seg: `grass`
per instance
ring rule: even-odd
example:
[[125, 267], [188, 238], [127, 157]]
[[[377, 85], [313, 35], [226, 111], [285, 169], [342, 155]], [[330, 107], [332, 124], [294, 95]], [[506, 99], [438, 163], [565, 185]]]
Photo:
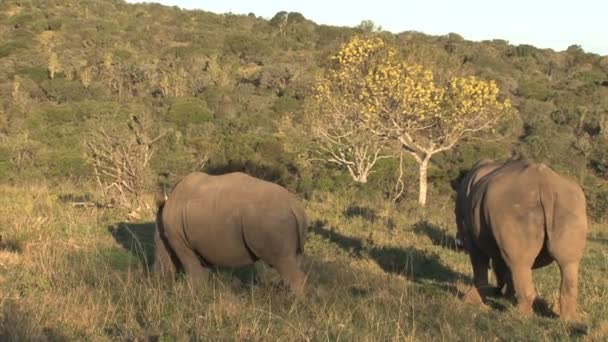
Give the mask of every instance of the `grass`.
[[579, 309], [583, 316], [582, 324], [566, 324], [553, 317], [558, 297], [559, 271], [554, 265], [535, 272], [535, 284], [546, 305], [545, 310], [531, 317], [521, 317], [506, 299], [492, 299], [488, 309], [463, 304], [460, 298], [471, 282], [471, 269], [467, 256], [453, 249], [452, 237], [455, 230], [450, 202], [435, 203], [424, 212], [404, 205], [392, 213], [383, 203], [362, 203], [358, 199], [329, 195], [317, 196], [306, 204], [311, 223], [306, 246], [307, 256], [305, 264], [308, 280], [306, 295], [296, 299], [281, 285], [277, 273], [262, 263], [236, 270], [218, 270], [210, 281], [201, 288], [192, 288], [182, 279], [172, 282], [161, 280], [148, 272], [148, 264], [153, 253], [153, 212], [147, 212], [149, 221], [122, 223], [123, 213], [106, 209], [73, 207], [61, 200], [68, 194], [83, 191], [69, 186], [50, 188], [42, 184], [25, 187], [0, 186], [0, 303], [0, 341], [43, 340], [91, 340], [95, 341], [138, 340], [167, 341], [198, 340], [378, 341], [389, 340], [604, 340], [608, 338], [608, 307], [605, 303], [608, 293], [608, 230], [606, 225], [592, 224], [587, 251], [581, 271]]

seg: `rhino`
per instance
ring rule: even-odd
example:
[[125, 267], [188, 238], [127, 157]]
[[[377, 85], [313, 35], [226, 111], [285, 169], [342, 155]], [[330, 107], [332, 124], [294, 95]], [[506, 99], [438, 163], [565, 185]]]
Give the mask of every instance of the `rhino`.
[[168, 198], [158, 201], [155, 239], [156, 249], [154, 269], [163, 276], [174, 276], [179, 272], [185, 272], [189, 279], [196, 283], [207, 277], [211, 267], [239, 267], [262, 260], [278, 271], [282, 279], [297, 295], [303, 291], [305, 276], [301, 269], [305, 239], [308, 223], [304, 208], [295, 196], [279, 185], [252, 177], [243, 173], [235, 172], [222, 175], [211, 175], [201, 172], [195, 172], [186, 176], [175, 185]]
[[523, 313], [530, 313], [536, 296], [532, 275], [532, 269], [543, 267], [556, 260], [561, 272], [560, 303], [560, 318], [567, 320], [577, 319], [577, 307], [579, 265], [585, 249], [587, 226], [586, 201], [583, 191], [577, 183], [557, 173], [543, 163], [535, 163], [522, 158], [504, 162], [482, 161], [466, 177], [457, 194], [457, 221], [458, 233], [469, 253], [474, 275], [474, 287], [464, 296], [468, 303], [481, 303], [485, 301], [485, 291], [488, 287], [488, 267], [491, 260], [499, 286], [506, 284], [515, 295], [518, 309]]
[[[455, 212], [457, 231], [455, 240], [456, 248], [468, 250], [470, 241], [469, 240], [465, 222], [467, 198], [469, 197], [473, 184], [475, 184], [482, 178], [504, 164], [504, 161], [496, 161], [489, 159], [483, 159], [473, 166], [461, 181], [457, 189], [457, 196], [455, 206]], [[505, 279], [507, 273], [503, 265], [493, 260], [492, 267], [498, 284], [497, 288], [491, 288], [488, 286], [484, 288], [479, 288], [479, 291], [489, 291], [494, 294], [500, 294], [502, 290], [507, 284], [508, 279]], [[507, 287], [506, 292], [512, 294], [512, 287]]]
[[457, 229], [456, 239], [455, 240], [457, 247], [462, 248], [467, 248], [466, 244], [467, 244], [465, 224], [466, 200], [470, 194], [473, 183], [474, 184], [486, 175], [505, 163], [501, 161], [496, 161], [489, 159], [483, 159], [473, 166], [461, 181], [457, 189], [457, 196], [455, 206], [455, 213]]

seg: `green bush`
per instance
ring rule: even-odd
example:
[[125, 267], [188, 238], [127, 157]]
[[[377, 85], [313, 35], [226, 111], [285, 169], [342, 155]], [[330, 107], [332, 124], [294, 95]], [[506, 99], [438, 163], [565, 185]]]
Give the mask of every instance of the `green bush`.
[[11, 161], [11, 152], [8, 146], [0, 145], [0, 181], [4, 182], [14, 177], [17, 173], [13, 163]]
[[92, 178], [93, 174], [91, 167], [87, 161], [81, 148], [70, 149], [66, 148], [64, 149], [58, 149], [49, 154], [48, 165], [48, 170], [45, 174], [52, 179], [75, 179], [80, 180]]
[[48, 79], [39, 83], [40, 88], [43, 89], [48, 98], [58, 103], [73, 102], [81, 101], [87, 99], [90, 95], [89, 91], [82, 86], [78, 81], [65, 79], [61, 73], [52, 80]]
[[188, 125], [194, 124], [193, 125], [205, 123], [213, 119], [213, 116], [208, 107], [205, 101], [195, 97], [182, 97], [173, 99], [166, 116], [167, 121], [174, 123], [179, 127], [183, 129]]
[[321, 45], [323, 46], [331, 44], [337, 44], [342, 43], [348, 40], [354, 33], [353, 29], [348, 30], [348, 29], [333, 26], [325, 25], [319, 25], [315, 28], [317, 35], [317, 45]]
[[278, 98], [275, 102], [272, 108], [274, 112], [280, 115], [286, 113], [293, 113], [300, 112], [302, 108], [302, 102], [288, 95], [285, 95]]
[[22, 49], [26, 49], [27, 47], [24, 43], [15, 41], [11, 41], [4, 43], [0, 44], [0, 58], [8, 57], [9, 56], [15, 54], [20, 50]]
[[555, 96], [556, 92], [546, 81], [536, 79], [534, 80], [529, 80], [521, 81], [517, 90], [518, 95], [527, 98], [535, 99], [541, 101], [546, 101], [551, 98]]
[[531, 45], [525, 44], [520, 44], [522, 45], [518, 45], [515, 49], [515, 52], [518, 57], [526, 57], [535, 56], [538, 51], [539, 50], [535, 47]]
[[40, 82], [48, 80], [49, 75], [48, 72], [47, 68], [42, 66], [31, 66], [22, 69], [18, 72], [19, 74], [32, 80], [36, 82]]
[[270, 53], [270, 47], [266, 41], [254, 36], [250, 34], [233, 34], [226, 37], [224, 45], [224, 52], [235, 55], [244, 60], [251, 61], [259, 61]]
[[64, 105], [62, 106], [55, 106], [51, 107], [40, 113], [40, 116], [48, 125], [55, 126], [63, 124], [68, 124], [76, 122], [79, 119], [81, 119], [80, 115], [70, 106]]
[[113, 52], [113, 57], [115, 61], [120, 62], [125, 62], [129, 60], [133, 57], [133, 53], [131, 51], [123, 49], [115, 49]]

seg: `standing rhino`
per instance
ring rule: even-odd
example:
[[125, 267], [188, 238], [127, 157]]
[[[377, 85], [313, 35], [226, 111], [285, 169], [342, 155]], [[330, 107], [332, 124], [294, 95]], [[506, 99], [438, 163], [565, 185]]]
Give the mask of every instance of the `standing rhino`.
[[[515, 293], [518, 309], [525, 313], [530, 312], [536, 295], [532, 279], [532, 269], [547, 265], [556, 260], [561, 271], [560, 316], [567, 320], [576, 318], [576, 305], [578, 290], [578, 268], [585, 248], [587, 227], [586, 204], [584, 193], [578, 184], [556, 173], [544, 164], [531, 163], [523, 159], [498, 163], [486, 162], [473, 169], [467, 180], [472, 184], [459, 188], [458, 206], [463, 211], [464, 221], [457, 223], [463, 234], [473, 268], [475, 288], [466, 295], [467, 302], [479, 303], [484, 300], [483, 289], [488, 286], [488, 266], [491, 258], [499, 282], [511, 286]], [[457, 220], [462, 219], [457, 212]]]
[[207, 268], [214, 266], [237, 267], [253, 263], [259, 259], [264, 261], [277, 270], [282, 278], [294, 292], [299, 293], [303, 290], [305, 277], [300, 268], [304, 249], [307, 220], [304, 208], [294, 196], [281, 186], [237, 172], [219, 176], [196, 172], [188, 175], [176, 184], [166, 201], [160, 201], [156, 222], [157, 229], [155, 238], [156, 248], [155, 269], [163, 275], [174, 275], [178, 271], [184, 271], [193, 280], [198, 281], [208, 275]]
[[[468, 250], [470, 242], [468, 236], [465, 219], [466, 219], [467, 201], [470, 195], [472, 187], [475, 184], [482, 178], [504, 164], [504, 161], [496, 161], [488, 159], [483, 159], [474, 166], [461, 181], [457, 190], [457, 196], [455, 206], [455, 213], [457, 229], [455, 242], [457, 247]], [[500, 265], [493, 260], [492, 266], [498, 285], [497, 293], [500, 292], [505, 285], [507, 281], [505, 277], [506, 270]], [[512, 292], [512, 288], [508, 287], [507, 292]], [[484, 291], [484, 288], [479, 288], [479, 291]]]
[[477, 183], [481, 178], [504, 164], [504, 162], [489, 160], [491, 159], [483, 159], [474, 166], [461, 181], [457, 190], [457, 197], [455, 205], [455, 213], [457, 228], [456, 241], [456, 245], [461, 248], [467, 248], [466, 244], [469, 242], [466, 240], [467, 235], [465, 227], [466, 203], [468, 197], [469, 197], [473, 184]]

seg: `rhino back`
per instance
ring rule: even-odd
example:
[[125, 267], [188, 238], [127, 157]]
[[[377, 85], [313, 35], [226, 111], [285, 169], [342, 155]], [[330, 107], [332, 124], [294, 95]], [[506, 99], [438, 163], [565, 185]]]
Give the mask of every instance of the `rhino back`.
[[549, 249], [552, 245], [561, 246], [568, 245], [567, 249], [562, 248], [562, 253], [572, 253], [574, 258], [580, 258], [585, 245], [588, 226], [587, 217], [587, 207], [585, 195], [580, 185], [575, 181], [557, 173], [547, 167], [541, 167], [539, 171], [542, 175], [543, 183], [541, 189], [541, 201], [545, 210], [546, 220], [546, 230], [548, 237]]
[[471, 218], [469, 217], [472, 204], [472, 200], [471, 191], [476, 184], [487, 175], [491, 173], [501, 166], [502, 166], [504, 162], [490, 160], [488, 159], [484, 159], [476, 164], [469, 172], [461, 182], [459, 186], [455, 207], [456, 222], [459, 230], [461, 230], [463, 234], [465, 229], [470, 229], [470, 224]]
[[[473, 190], [473, 206], [478, 210], [475, 219], [476, 233], [481, 241], [480, 244], [504, 246], [515, 240], [528, 244], [530, 249], [539, 249], [541, 254], [546, 253], [546, 242], [570, 234], [574, 230], [586, 230], [586, 220], [584, 195], [576, 183], [556, 173], [546, 165], [533, 163], [523, 160], [509, 162], [480, 181]], [[574, 236], [580, 236], [577, 231]]]
[[223, 266], [238, 266], [253, 261], [251, 253], [246, 244], [244, 229], [260, 232], [255, 235], [276, 234], [271, 231], [282, 230], [290, 230], [290, 235], [295, 236], [294, 226], [295, 219], [292, 212], [294, 197], [281, 186], [252, 177], [242, 173], [237, 172], [224, 175], [214, 176], [198, 173], [186, 176], [175, 188], [166, 204], [166, 210], [171, 210], [167, 215], [168, 223], [208, 262]]
[[521, 176], [521, 171], [527, 167], [527, 161], [514, 160], [506, 162], [472, 185], [467, 212], [467, 223], [472, 238], [478, 246], [484, 250], [486, 254], [497, 257], [500, 244], [505, 237], [513, 234], [534, 235], [540, 233], [537, 231], [527, 232], [521, 231], [531, 228], [527, 223], [542, 219], [542, 210], [538, 197], [538, 187], [530, 186], [534, 181], [528, 177], [525, 181]]

